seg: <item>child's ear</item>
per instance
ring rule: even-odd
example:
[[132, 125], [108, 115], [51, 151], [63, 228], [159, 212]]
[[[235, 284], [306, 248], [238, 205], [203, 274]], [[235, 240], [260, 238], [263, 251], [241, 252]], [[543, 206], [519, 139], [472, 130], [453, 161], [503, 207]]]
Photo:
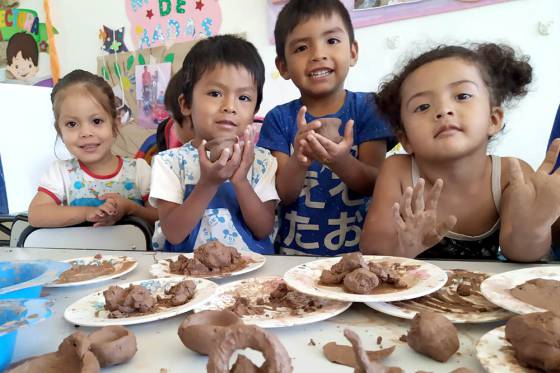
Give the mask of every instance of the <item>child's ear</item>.
[[490, 119], [490, 125], [488, 129], [488, 136], [490, 137], [494, 135], [499, 132], [502, 128], [503, 124], [504, 113], [503, 109], [499, 106], [496, 106], [491, 108]]
[[350, 48], [351, 57], [350, 66], [355, 66], [358, 60], [358, 55], [359, 50], [357, 41], [354, 40], [351, 45]]
[[280, 73], [280, 74], [285, 80], [289, 80], [290, 78], [289, 71], [288, 73], [287, 65], [285, 59], [281, 59], [280, 57], [276, 57], [275, 62], [277, 68]]
[[184, 94], [181, 94], [178, 99], [178, 102], [181, 109], [181, 113], [186, 117], [190, 117], [192, 110], [188, 107], [186, 98], [185, 98]]

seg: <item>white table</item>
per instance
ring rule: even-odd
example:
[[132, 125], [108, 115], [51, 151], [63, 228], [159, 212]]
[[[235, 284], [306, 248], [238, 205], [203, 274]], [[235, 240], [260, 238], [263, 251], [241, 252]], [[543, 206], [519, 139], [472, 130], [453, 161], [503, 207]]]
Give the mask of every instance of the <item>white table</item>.
[[[270, 329], [282, 342], [292, 358], [295, 372], [353, 372], [350, 368], [330, 363], [323, 355], [322, 346], [330, 341], [350, 345], [342, 333], [345, 328], [350, 328], [358, 333], [367, 349], [374, 350], [381, 348], [376, 343], [377, 337], [382, 336], [382, 347], [396, 346], [395, 352], [383, 362], [389, 366], [398, 366], [409, 372], [420, 370], [439, 372], [448, 372], [461, 366], [484, 372], [477, 359], [474, 347], [478, 340], [484, 333], [504, 323], [469, 324], [458, 324], [461, 345], [459, 351], [445, 364], [436, 362], [411, 350], [406, 343], [399, 341], [399, 337], [409, 330], [409, 321], [381, 314], [362, 304], [354, 303], [348, 310], [336, 317], [322, 322], [289, 328]], [[58, 345], [65, 337], [78, 330], [90, 333], [94, 328], [78, 327], [64, 321], [63, 314], [66, 307], [75, 301], [93, 292], [105, 289], [109, 284], [150, 278], [149, 267], [156, 259], [176, 255], [172, 253], [123, 251], [103, 252], [108, 254], [133, 256], [140, 264], [133, 272], [118, 279], [88, 286], [65, 288], [45, 288], [46, 296], [54, 302], [54, 314], [51, 318], [36, 325], [21, 329], [18, 335], [13, 361], [57, 350]], [[205, 372], [207, 358], [188, 350], [180, 341], [177, 335], [178, 326], [187, 315], [183, 314], [172, 318], [143, 324], [127, 326], [137, 335], [138, 353], [128, 364], [103, 370], [107, 372], [166, 372]], [[46, 259], [59, 260], [94, 255], [100, 251], [82, 250], [26, 248], [15, 248], [1, 247], [0, 260], [17, 260]], [[215, 282], [221, 283], [250, 277], [270, 275], [281, 275], [290, 268], [316, 258], [283, 256], [269, 256], [265, 265], [257, 271]], [[497, 273], [526, 267], [526, 264], [455, 261], [432, 261], [443, 269], [460, 268]], [[309, 344], [312, 338], [316, 345]]]

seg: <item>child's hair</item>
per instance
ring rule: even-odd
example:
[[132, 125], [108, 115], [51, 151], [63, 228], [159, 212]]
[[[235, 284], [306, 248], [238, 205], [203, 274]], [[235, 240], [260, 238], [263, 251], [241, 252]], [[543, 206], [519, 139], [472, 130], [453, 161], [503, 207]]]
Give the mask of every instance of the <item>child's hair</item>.
[[23, 59], [31, 59], [34, 65], [38, 67], [38, 56], [39, 54], [37, 44], [33, 36], [29, 34], [24, 32], [20, 32], [13, 35], [10, 39], [7, 46], [6, 53], [7, 61], [8, 65], [11, 65], [14, 57], [15, 58], [19, 52], [21, 52]]
[[404, 134], [404, 128], [401, 116], [401, 87], [408, 76], [422, 66], [428, 63], [447, 58], [459, 58], [476, 65], [479, 69], [482, 78], [489, 92], [491, 106], [499, 106], [515, 98], [523, 97], [527, 92], [527, 85], [532, 81], [532, 70], [528, 56], [516, 56], [515, 52], [510, 46], [491, 43], [484, 43], [480, 44], [473, 44], [469, 47], [450, 45], [441, 45], [410, 60], [396, 75], [392, 75], [390, 79], [381, 84], [375, 100], [379, 111], [390, 122], [396, 134]]
[[112, 118], [112, 127], [114, 135], [118, 133], [117, 109], [115, 95], [110, 85], [101, 77], [83, 70], [77, 69], [69, 73], [57, 82], [51, 93], [51, 101], [53, 106], [53, 110], [55, 118], [55, 128], [59, 136], [61, 135], [58, 123], [61, 103], [66, 96], [65, 91], [69, 88], [75, 86], [80, 86], [84, 88]]
[[285, 62], [285, 46], [288, 35], [300, 24], [307, 21], [311, 18], [320, 16], [329, 17], [335, 14], [339, 15], [344, 24], [349, 37], [351, 45], [355, 40], [353, 27], [349, 13], [343, 3], [338, 0], [290, 0], [281, 10], [276, 20], [274, 32], [276, 51], [277, 57]]
[[177, 73], [173, 75], [169, 82], [165, 92], [164, 100], [164, 104], [166, 109], [171, 115], [176, 123], [181, 127], [183, 126], [183, 122], [185, 118], [182, 113], [178, 100], [179, 97], [182, 92], [183, 76], [183, 71], [181, 68]]
[[182, 93], [184, 94], [186, 103], [190, 107], [192, 103], [193, 88], [206, 71], [210, 71], [219, 65], [231, 65], [245, 68], [252, 76], [255, 82], [257, 89], [257, 99], [255, 111], [258, 111], [263, 95], [263, 87], [265, 79], [265, 68], [262, 60], [257, 50], [253, 44], [240, 37], [233, 35], [217, 35], [197, 42], [188, 53], [184, 59], [182, 68], [183, 72], [183, 76]]

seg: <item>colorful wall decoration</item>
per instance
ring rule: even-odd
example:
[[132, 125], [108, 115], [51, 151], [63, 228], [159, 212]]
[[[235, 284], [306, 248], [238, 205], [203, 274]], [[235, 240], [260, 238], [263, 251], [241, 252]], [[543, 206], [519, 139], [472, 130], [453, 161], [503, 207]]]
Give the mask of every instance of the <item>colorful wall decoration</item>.
[[[49, 53], [49, 39], [46, 24], [40, 22], [37, 12], [31, 9], [11, 8], [2, 8], [0, 11], [0, 42], [7, 42], [5, 51], [6, 55], [5, 63], [8, 71], [14, 79], [34, 84], [36, 84], [39, 61], [39, 52]], [[50, 81], [43, 84], [51, 85]]]
[[155, 47], [170, 42], [188, 41], [218, 34], [222, 19], [221, 9], [218, 0], [125, 0], [127, 15], [131, 23], [131, 37], [135, 46], [140, 49]]

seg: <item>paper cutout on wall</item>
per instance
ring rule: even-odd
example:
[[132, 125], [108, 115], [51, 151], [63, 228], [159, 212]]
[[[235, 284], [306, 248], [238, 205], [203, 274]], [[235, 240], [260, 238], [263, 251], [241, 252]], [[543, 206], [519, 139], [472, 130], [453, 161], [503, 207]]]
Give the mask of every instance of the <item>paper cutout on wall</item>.
[[186, 41], [218, 34], [222, 19], [221, 9], [218, 0], [125, 0], [126, 12], [131, 24], [133, 44], [138, 48], [149, 48], [163, 45], [169, 41], [175, 42]]
[[135, 71], [136, 83], [136, 92], [138, 113], [137, 122], [140, 127], [145, 128], [157, 128], [158, 123], [170, 116], [166, 110], [164, 102], [164, 95], [171, 76], [171, 63], [157, 63], [159, 64], [142, 65], [144, 66], [137, 65]]
[[17, 82], [39, 85], [52, 86], [52, 80], [48, 77], [43, 77], [39, 78], [36, 76], [39, 69], [39, 52], [49, 53], [48, 35], [45, 23], [40, 22], [36, 11], [29, 9], [10, 8], [6, 9], [0, 9], [0, 41], [7, 42], [5, 53], [5, 58], [6, 68], [10, 75], [9, 78], [13, 78]]
[[114, 30], [104, 25], [102, 29], [99, 34], [100, 38], [103, 44], [102, 48], [105, 52], [110, 53], [116, 53], [125, 52], [129, 50], [124, 43], [124, 36], [125, 28], [123, 27]]

